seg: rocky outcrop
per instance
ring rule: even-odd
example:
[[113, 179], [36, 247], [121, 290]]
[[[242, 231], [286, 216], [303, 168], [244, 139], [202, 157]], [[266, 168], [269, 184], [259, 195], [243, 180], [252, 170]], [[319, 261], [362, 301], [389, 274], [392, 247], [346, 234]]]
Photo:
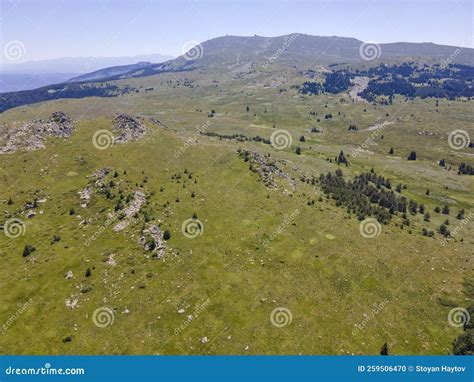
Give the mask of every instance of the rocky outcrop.
[[139, 139], [145, 135], [147, 130], [145, 125], [142, 122], [140, 117], [136, 117], [136, 118], [126, 114], [119, 114], [115, 116], [114, 120], [113, 131], [119, 134], [115, 138], [115, 143], [124, 143], [135, 140]]
[[20, 124], [15, 124], [8, 129], [4, 126], [0, 127], [0, 154], [11, 153], [18, 151], [18, 150], [27, 151], [37, 150], [45, 147], [45, 142], [48, 137], [67, 138], [71, 136], [74, 131], [74, 123], [67, 115], [60, 111], [52, 113], [47, 121], [39, 119]]
[[155, 225], [149, 225], [148, 227], [142, 230], [141, 235], [138, 242], [142, 245], [145, 250], [152, 252], [154, 258], [159, 259], [163, 257], [166, 251], [166, 243], [164, 239], [163, 240], [163, 235], [160, 229]]
[[90, 187], [87, 187], [79, 191], [78, 192], [79, 196], [81, 200], [81, 206], [82, 208], [86, 208], [88, 205], [91, 195], [92, 191]]
[[113, 230], [116, 232], [120, 231], [127, 227], [130, 223], [130, 220], [136, 216], [140, 210], [141, 206], [145, 203], [146, 199], [145, 194], [140, 191], [134, 191], [134, 197], [129, 206], [126, 207], [123, 211], [123, 219], [119, 223], [114, 226]]
[[99, 180], [100, 180], [106, 176], [108, 173], [109, 175], [110, 169], [105, 167], [97, 170], [95, 172], [88, 176], [88, 178], [96, 178]]
[[269, 155], [265, 156], [256, 152], [247, 150], [238, 150], [238, 151], [239, 156], [244, 159], [245, 162], [249, 162], [249, 169], [259, 175], [263, 182], [268, 188], [277, 189], [278, 185], [276, 182], [276, 177], [286, 179], [293, 191], [295, 190], [297, 181], [279, 167], [287, 164], [281, 160], [276, 161], [271, 159]]

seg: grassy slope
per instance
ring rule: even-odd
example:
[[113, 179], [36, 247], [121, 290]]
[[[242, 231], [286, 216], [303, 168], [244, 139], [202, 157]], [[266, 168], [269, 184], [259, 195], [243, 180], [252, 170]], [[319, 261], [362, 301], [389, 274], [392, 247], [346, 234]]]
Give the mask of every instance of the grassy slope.
[[[374, 167], [377, 172], [408, 185], [407, 195], [426, 205], [429, 210], [447, 202], [453, 204], [450, 220], [455, 225], [454, 213], [461, 208], [473, 211], [473, 179], [439, 168], [435, 161], [445, 156], [448, 163], [470, 160], [467, 151], [451, 151], [447, 145], [447, 133], [457, 127], [472, 132], [473, 111], [470, 103], [440, 101], [439, 113], [435, 111], [434, 101], [396, 102], [392, 106], [375, 108], [362, 104], [339, 104], [340, 96], [299, 97], [290, 87], [294, 73], [273, 74], [280, 87], [264, 88], [261, 83], [273, 83], [259, 74], [249, 83], [216, 75], [212, 80], [203, 80], [196, 74], [166, 75], [133, 80], [133, 86], [155, 87], [155, 91], [110, 99], [63, 100], [8, 111], [1, 116], [4, 122], [48, 116], [52, 110], [61, 110], [80, 120], [76, 133], [68, 142], [51, 142], [45, 150], [1, 156], [2, 199], [14, 198], [14, 205], [1, 207], [13, 213], [38, 190], [47, 196], [43, 214], [28, 220], [26, 234], [17, 240], [0, 236], [0, 257], [4, 265], [0, 274], [0, 323], [6, 322], [22, 302], [33, 299], [31, 306], [0, 337], [2, 353], [104, 354], [108, 353], [157, 354], [181, 353], [212, 354], [335, 353], [376, 354], [385, 340], [394, 354], [445, 354], [451, 351], [451, 342], [460, 330], [448, 326], [447, 315], [452, 306], [467, 306], [461, 283], [468, 278], [469, 260], [473, 250], [473, 235], [466, 229], [458, 236], [466, 239], [441, 247], [438, 239], [423, 238], [419, 233], [423, 225], [435, 230], [445, 217], [431, 213], [433, 222], [424, 224], [420, 216], [413, 220], [413, 234], [389, 224], [376, 239], [365, 239], [359, 235], [359, 222], [328, 200], [318, 201], [318, 190], [300, 183], [293, 197], [266, 189], [235, 153], [237, 147], [248, 147], [286, 159], [306, 173], [316, 175], [338, 167], [325, 161], [342, 150], [349, 152], [351, 143], [362, 143], [371, 133], [362, 131], [379, 119], [402, 120], [384, 129], [384, 140], [376, 139], [375, 154], [353, 158], [351, 167], [342, 170], [349, 176]], [[172, 232], [169, 254], [163, 261], [151, 260], [136, 242], [142, 222], [121, 233], [114, 233], [109, 226], [89, 248], [83, 244], [107, 219], [102, 209], [113, 209], [113, 202], [94, 195], [87, 210], [80, 207], [77, 191], [87, 186], [86, 176], [105, 166], [119, 170], [118, 187], [133, 192], [147, 175], [143, 189], [150, 195], [151, 214]], [[105, 115], [118, 111], [161, 119], [170, 127], [168, 131], [149, 125], [151, 133], [140, 141], [99, 151], [90, 143], [94, 131], [112, 126]], [[301, 157], [288, 150], [277, 151], [264, 144], [227, 142], [205, 137], [176, 160], [173, 155], [198, 126], [210, 121], [208, 131], [270, 137], [272, 125], [292, 131], [294, 147], [302, 133], [307, 137]], [[114, 325], [98, 329], [90, 319], [95, 309], [104, 306], [116, 309]], [[188, 240], [181, 232], [181, 223], [196, 213], [204, 225], [204, 235]], [[294, 317], [290, 326], [278, 329], [270, 323], [270, 312], [281, 305], [290, 309]], [[386, 307], [353, 336], [352, 329], [373, 311], [373, 304], [388, 300]], [[177, 336], [174, 330], [208, 298], [210, 303], [197, 318]], [[262, 244], [296, 209], [300, 213], [267, 248]], [[193, 76], [199, 86], [192, 89], [164, 81]], [[186, 168], [198, 182], [187, 180], [185, 188], [170, 177], [177, 172], [183, 176]], [[331, 112], [334, 120], [317, 123], [308, 111]], [[93, 217], [93, 223], [83, 229], [76, 216], [68, 216], [70, 206], [83, 217]], [[27, 261], [20, 255], [26, 242], [38, 248]], [[72, 295], [79, 295], [79, 308], [70, 311], [64, 303]], [[416, 150], [420, 159], [414, 163], [404, 160], [410, 150]], [[110, 266], [104, 260], [113, 252], [118, 265]], [[310, 126], [323, 127], [324, 134], [309, 134]], [[391, 145], [400, 159], [386, 157]], [[359, 132], [347, 132], [350, 122], [358, 125]], [[436, 136], [419, 136], [421, 129], [433, 131]], [[94, 289], [84, 295], [78, 290], [88, 284]], [[61, 235], [61, 242], [50, 245], [53, 234]], [[90, 278], [83, 277], [87, 267], [95, 267]], [[63, 279], [68, 270], [75, 272], [72, 280]], [[215, 108], [217, 116], [209, 119], [206, 112]], [[63, 337], [73, 335], [72, 343], [62, 343]], [[199, 341], [204, 335], [210, 339], [206, 345]], [[308, 197], [317, 201], [307, 207]], [[430, 198], [423, 193], [430, 187]]]

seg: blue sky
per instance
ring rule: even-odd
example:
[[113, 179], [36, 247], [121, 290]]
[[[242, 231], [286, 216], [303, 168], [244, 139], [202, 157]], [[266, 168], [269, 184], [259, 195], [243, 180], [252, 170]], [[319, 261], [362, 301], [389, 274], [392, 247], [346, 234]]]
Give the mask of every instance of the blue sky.
[[127, 0], [1, 0], [1, 32], [0, 36], [3, 53], [1, 59], [5, 63], [5, 45], [12, 41], [19, 41], [24, 47], [24, 54], [17, 62], [69, 56], [126, 56], [157, 53], [181, 55], [183, 45], [190, 41], [202, 41], [227, 34], [275, 36], [296, 32], [317, 35], [334, 35], [352, 37], [365, 41], [374, 41], [380, 43], [400, 41], [425, 42], [473, 47], [473, 1], [455, 0], [434, 1], [424, 0], [348, 0], [344, 1], [236, 0], [191, 1]]

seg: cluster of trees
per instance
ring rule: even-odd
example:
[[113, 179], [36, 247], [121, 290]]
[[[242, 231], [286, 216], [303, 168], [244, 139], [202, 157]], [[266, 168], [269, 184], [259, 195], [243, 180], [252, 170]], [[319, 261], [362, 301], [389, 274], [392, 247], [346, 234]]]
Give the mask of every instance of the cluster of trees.
[[326, 74], [324, 84], [324, 90], [328, 93], [337, 94], [345, 91], [351, 87], [351, 77], [354, 77], [349, 72], [345, 71], [337, 71], [331, 72]]
[[368, 172], [357, 176], [352, 180], [345, 180], [343, 176], [342, 171], [338, 169], [334, 175], [330, 172], [325, 175], [321, 174], [319, 181], [323, 192], [336, 200], [336, 205], [342, 205], [347, 207], [348, 211], [357, 214], [359, 220], [363, 220], [368, 216], [374, 216], [380, 223], [388, 223], [392, 215], [398, 212], [405, 213], [409, 204], [406, 197], [397, 195], [391, 189], [391, 185], [390, 180], [378, 175], [374, 172]]
[[300, 93], [304, 94], [317, 95], [323, 93], [323, 88], [321, 84], [317, 82], [313, 81], [305, 81], [299, 91]]
[[323, 84], [315, 81], [308, 81], [304, 82], [302, 86], [299, 90], [300, 93], [305, 94], [312, 94], [317, 95], [326, 92], [326, 93], [337, 94], [343, 92], [347, 90], [351, 87], [351, 79], [354, 75], [347, 71], [334, 71], [326, 74]]
[[473, 175], [474, 175], [474, 169], [471, 165], [467, 165], [468, 164], [464, 163], [465, 162], [461, 163], [458, 169], [458, 174]]
[[[467, 164], [464, 162], [463, 162], [459, 165], [458, 170], [458, 175], [474, 175], [474, 169], [471, 165]], [[444, 158], [438, 162], [438, 163], [440, 167], [442, 167], [447, 168], [446, 162]], [[451, 166], [449, 166], [449, 171], [451, 168]]]
[[414, 97], [416, 92], [415, 87], [405, 79], [401, 78], [395, 78], [390, 80], [384, 80], [374, 79], [370, 80], [367, 86], [363, 91], [359, 93], [359, 97], [360, 96], [371, 102], [375, 100], [377, 96], [381, 95], [388, 96], [392, 96], [395, 94], [399, 94], [403, 95], [407, 97]]
[[202, 132], [199, 134], [206, 136], [214, 137], [218, 137], [220, 139], [236, 140], [242, 142], [249, 141], [262, 142], [266, 144], [271, 144], [271, 140], [258, 136], [248, 137], [242, 134], [231, 134], [233, 135], [225, 134], [221, 134], [213, 132]]
[[72, 83], [68, 84], [59, 84], [51, 85], [32, 90], [28, 90], [4, 93], [0, 95], [0, 112], [19, 106], [62, 98], [80, 98], [96, 96], [97, 97], [110, 97], [117, 96], [120, 92], [118, 86], [106, 83], [104, 84], [89, 84]]
[[463, 326], [464, 332], [457, 337], [453, 342], [453, 351], [454, 355], [474, 355], [474, 321], [471, 317], [474, 317], [474, 305], [470, 305], [467, 309], [468, 315], [472, 319], [466, 321]]
[[370, 101], [374, 101], [376, 97], [382, 95], [391, 97], [395, 94], [399, 94], [410, 98], [417, 97], [424, 98], [429, 97], [454, 99], [457, 97], [470, 97], [474, 96], [474, 67], [466, 65], [459, 65], [455, 64], [445, 67], [438, 65], [429, 66], [425, 65], [421, 67], [414, 63], [404, 63], [400, 65], [388, 66], [384, 64], [366, 71], [354, 71], [358, 75], [364, 75], [371, 78], [366, 88], [358, 95]]
[[[338, 168], [334, 174], [330, 172], [325, 175], [321, 174], [319, 180], [322, 191], [327, 195], [336, 201], [336, 206], [343, 206], [347, 207], [347, 212], [356, 214], [359, 220], [363, 220], [368, 216], [373, 216], [381, 223], [386, 224], [390, 221], [392, 216], [401, 213], [403, 220], [401, 227], [410, 225], [408, 214], [413, 215], [422, 214], [425, 222], [430, 222], [431, 216], [426, 210], [425, 206], [403, 196], [399, 195], [406, 186], [398, 184], [395, 191], [392, 191], [392, 185], [389, 179], [375, 173], [373, 169], [369, 172], [358, 175], [353, 179], [345, 180], [341, 170]], [[450, 235], [448, 228], [450, 219], [446, 219], [443, 224], [441, 224], [437, 231], [442, 235], [446, 237]], [[449, 216], [449, 208], [446, 204], [443, 208], [437, 207], [433, 210], [437, 213], [442, 213]], [[421, 233], [425, 236], [434, 237], [434, 231], [423, 228]], [[464, 219], [465, 212], [463, 208], [457, 213], [456, 218], [460, 220]]]
[[395, 94], [399, 94], [409, 98], [419, 97], [424, 98], [429, 97], [455, 99], [457, 97], [474, 97], [474, 66], [452, 64], [446, 67], [438, 65], [420, 65], [412, 62], [390, 66], [385, 64], [366, 70], [341, 70], [327, 73], [323, 83], [312, 81], [304, 82], [299, 92], [303, 94], [315, 94], [328, 93], [337, 94], [348, 90], [351, 86], [351, 79], [355, 76], [366, 76], [370, 78], [368, 85], [359, 95], [372, 103], [379, 96], [385, 96], [390, 99], [385, 103], [391, 103]]

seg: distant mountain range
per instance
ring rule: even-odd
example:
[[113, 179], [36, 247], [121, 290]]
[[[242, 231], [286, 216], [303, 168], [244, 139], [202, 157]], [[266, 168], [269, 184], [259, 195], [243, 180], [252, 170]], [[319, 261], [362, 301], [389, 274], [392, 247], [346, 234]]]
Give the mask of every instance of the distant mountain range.
[[[203, 72], [238, 72], [245, 73], [257, 66], [265, 70], [272, 65], [281, 65], [306, 70], [323, 65], [328, 67], [332, 64], [345, 64], [357, 66], [372, 66], [382, 63], [409, 61], [431, 64], [464, 64], [471, 65], [474, 60], [474, 49], [426, 43], [393, 43], [368, 45], [361, 41], [353, 38], [312, 36], [303, 34], [293, 34], [285, 36], [271, 37], [253, 36], [249, 37], [231, 36], [218, 37], [204, 42], [180, 57], [162, 62], [158, 62], [166, 57], [158, 55], [142, 60], [143, 56], [124, 58], [88, 58], [51, 60], [49, 70], [58, 74], [58, 67], [70, 71], [82, 64], [82, 69], [104, 65], [108, 62], [137, 60], [119, 65], [114, 65], [76, 76], [60, 84], [47, 86], [33, 90], [17, 91], [0, 94], [0, 112], [16, 106], [59, 98], [79, 98], [91, 95], [108, 96], [108, 91], [104, 88], [100, 91], [91, 89], [94, 82], [115, 80], [155, 75], [160, 73], [199, 70]], [[32, 70], [32, 63], [26, 63], [18, 66]], [[44, 68], [48, 61], [44, 61], [36, 66]], [[111, 94], [116, 97], [117, 93], [115, 87]]]
[[[187, 55], [172, 60], [131, 71], [113, 78], [141, 77], [155, 74], [166, 71], [175, 71], [195, 69], [211, 70], [222, 69], [227, 70], [250, 64], [269, 64], [275, 62], [280, 64], [310, 68], [319, 65], [327, 65], [337, 63], [366, 63], [371, 64], [379, 62], [396, 61], [417, 61], [429, 63], [440, 63], [447, 62], [451, 63], [470, 64], [474, 61], [474, 49], [428, 43], [407, 43], [403, 42], [372, 45], [361, 55], [364, 42], [354, 38], [313, 36], [302, 34], [293, 34], [277, 37], [268, 37], [254, 36], [250, 37], [230, 36], [219, 37], [204, 42], [193, 50]], [[365, 58], [375, 55], [376, 59], [370, 61]]]
[[[0, 69], [0, 92], [16, 91], [33, 89], [51, 84], [64, 82], [74, 77], [80, 76], [92, 72], [96, 72], [96, 74], [92, 79], [96, 80], [101, 78], [97, 72], [105, 68], [130, 66], [129, 70], [137, 69], [140, 66], [133, 66], [145, 63], [149, 65], [152, 63], [159, 63], [173, 58], [174, 57], [158, 54], [144, 55], [125, 57], [69, 57], [46, 60], [31, 61], [17, 64], [3, 65]], [[114, 71], [111, 69], [110, 73], [104, 72], [107, 75], [115, 75], [123, 72], [118, 69]]]

